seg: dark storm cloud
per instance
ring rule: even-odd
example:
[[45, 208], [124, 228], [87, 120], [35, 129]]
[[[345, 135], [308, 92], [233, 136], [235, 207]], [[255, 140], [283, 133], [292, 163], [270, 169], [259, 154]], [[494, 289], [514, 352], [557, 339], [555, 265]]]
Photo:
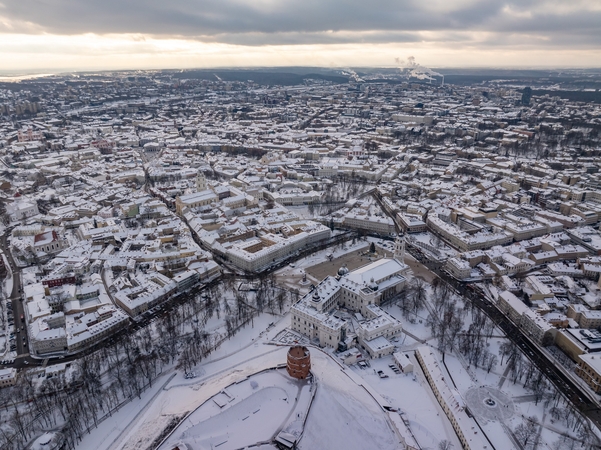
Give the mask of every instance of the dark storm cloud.
[[[549, 0], [514, 0], [505, 2], [493, 0], [340, 0], [253, 0], [0, 0], [0, 32], [29, 32], [33, 29], [56, 34], [99, 33], [133, 33], [185, 37], [207, 41], [252, 45], [279, 44], [317, 44], [363, 42], [412, 42], [426, 39], [445, 40], [462, 34], [466, 40], [470, 32], [494, 32], [499, 37], [489, 43], [519, 42], [518, 36], [528, 36], [539, 45], [562, 45], [575, 41], [581, 46], [597, 46], [601, 35], [601, 2], [597, 0], [564, 2]], [[424, 39], [424, 32], [434, 35]]]
[[[46, 31], [57, 33], [79, 33], [83, 32], [112, 33], [132, 32], [165, 35], [209, 35], [231, 33], [317, 32], [331, 30], [418, 30], [424, 25], [424, 13], [408, 1], [383, 0], [369, 6], [366, 1], [350, 0], [257, 1], [251, 2], [231, 0], [173, 0], [169, 1], [145, 0], [30, 0], [16, 1], [10, 0], [0, 12], [4, 16], [41, 25]], [[443, 17], [434, 15], [427, 18], [426, 27], [444, 28], [449, 26], [450, 21]]]

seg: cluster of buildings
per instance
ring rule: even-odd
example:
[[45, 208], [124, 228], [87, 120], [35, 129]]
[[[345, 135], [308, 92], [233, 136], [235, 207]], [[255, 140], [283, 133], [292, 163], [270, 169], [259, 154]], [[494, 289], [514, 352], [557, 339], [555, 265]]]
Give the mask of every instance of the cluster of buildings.
[[323, 347], [330, 347], [343, 351], [358, 346], [373, 358], [377, 358], [394, 353], [395, 346], [390, 340], [402, 332], [402, 323], [379, 307], [380, 303], [394, 297], [406, 286], [411, 276], [411, 271], [403, 260], [403, 250], [398, 248], [393, 258], [383, 258], [369, 263], [352, 271], [341, 268], [336, 277], [328, 276], [291, 307], [291, 329], [308, 337], [312, 341]]
[[[601, 307], [599, 281], [601, 270], [601, 180], [598, 130], [601, 123], [601, 107], [543, 93], [524, 100], [521, 92], [502, 80], [471, 86], [426, 84], [375, 78], [339, 84], [313, 80], [294, 86], [266, 85], [161, 71], [145, 74], [88, 74], [31, 79], [19, 89], [0, 89], [0, 192], [3, 222], [11, 226], [10, 250], [20, 266], [36, 267], [24, 278], [31, 346], [35, 352], [74, 351], [113, 332], [126, 322], [172, 296], [219, 276], [222, 266], [237, 272], [260, 273], [309, 248], [328, 245], [341, 230], [384, 236], [406, 233], [405, 242], [428, 262], [435, 263], [457, 279], [492, 283], [498, 306], [540, 344], [555, 343], [575, 358], [591, 351], [596, 343], [579, 331], [596, 327], [594, 317]], [[293, 327], [325, 346], [361, 346], [374, 357], [391, 351], [390, 340], [401, 326], [378, 307], [381, 300], [401, 289], [409, 275], [402, 259], [390, 258], [352, 272], [325, 279], [293, 308]]]
[[277, 202], [260, 201], [263, 197], [262, 192], [257, 188], [242, 190], [226, 183], [217, 183], [207, 184], [203, 174], [199, 173], [196, 178], [196, 192], [176, 197], [176, 210], [185, 220], [201, 245], [236, 268], [244, 272], [257, 273], [286, 259], [300, 250], [317, 243], [327, 241], [331, 236], [331, 229], [317, 222], [301, 218]]
[[27, 328], [29, 351], [39, 356], [78, 352], [110, 336], [128, 324], [130, 319], [189, 289], [219, 277], [221, 269], [209, 252], [203, 250], [196, 244], [188, 227], [160, 200], [134, 185], [113, 184], [109, 179], [104, 183], [85, 177], [78, 179], [61, 177], [39, 189], [37, 194], [18, 195], [11, 205], [34, 204], [37, 212], [23, 219], [10, 222], [10, 251], [19, 266], [23, 267], [23, 301]]

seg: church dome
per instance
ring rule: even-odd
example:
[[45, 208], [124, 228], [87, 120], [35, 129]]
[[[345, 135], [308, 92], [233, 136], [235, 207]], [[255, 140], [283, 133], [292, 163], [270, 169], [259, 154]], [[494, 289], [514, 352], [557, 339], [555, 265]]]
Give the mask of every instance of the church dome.
[[378, 290], [378, 286], [377, 283], [375, 283], [373, 276], [370, 281], [369, 288], [373, 291], [374, 291]]
[[343, 276], [349, 273], [349, 271], [345, 264], [344, 266], [340, 267], [337, 273], [338, 273], [339, 276]]

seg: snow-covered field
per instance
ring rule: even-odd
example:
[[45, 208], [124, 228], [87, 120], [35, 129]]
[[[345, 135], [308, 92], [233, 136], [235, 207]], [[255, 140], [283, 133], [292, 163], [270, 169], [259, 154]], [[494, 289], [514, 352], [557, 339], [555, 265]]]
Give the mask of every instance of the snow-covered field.
[[[361, 379], [351, 376], [334, 361], [330, 355], [318, 349], [311, 348], [312, 370], [316, 377], [317, 390], [307, 420], [299, 448], [304, 449], [326, 448], [363, 449], [369, 448], [388, 449], [398, 449], [399, 442], [384, 412], [374, 399], [357, 381], [363, 383]], [[274, 379], [275, 373], [272, 378], [253, 376], [243, 382], [239, 390], [249, 389], [250, 381], [257, 379], [260, 387], [266, 381], [272, 389], [269, 394], [249, 396], [248, 403], [241, 402], [239, 408], [232, 408], [231, 412], [212, 417], [204, 422], [193, 413], [190, 417], [190, 424], [201, 422], [199, 428], [192, 428], [184, 434], [174, 433], [173, 441], [217, 444], [232, 436], [226, 445], [235, 448], [272, 436], [277, 426], [288, 413], [290, 405], [282, 399], [292, 399], [293, 392], [288, 392], [290, 383], [285, 376]], [[256, 357], [251, 365], [244, 363], [221, 376], [228, 380], [246, 378], [251, 366], [257, 364], [267, 366], [284, 361], [288, 347], [275, 347], [275, 352], [267, 353]], [[261, 424], [252, 434], [244, 433], [245, 442], [234, 440], [233, 435], [247, 428], [235, 429], [234, 425], [259, 408], [267, 416], [257, 422]], [[221, 392], [223, 381], [214, 378], [196, 389], [207, 394]], [[162, 414], [173, 414], [186, 405], [172, 399], [169, 409], [164, 409]], [[225, 389], [236, 397], [236, 392], [232, 386]], [[217, 409], [212, 406], [202, 413], [210, 416], [210, 411]], [[263, 351], [271, 346], [262, 345]]]
[[386, 415], [370, 393], [360, 383], [364, 382], [359, 378], [353, 376], [350, 370], [341, 370], [340, 366], [327, 354], [316, 349], [311, 349], [312, 369], [318, 380], [318, 390], [307, 421], [304, 435], [298, 448], [305, 450], [321, 448], [326, 449], [343, 449], [348, 450], [379, 449], [383, 450], [400, 448], [400, 443]]
[[[244, 329], [233, 341], [251, 339], [251, 345], [241, 349], [237, 344], [223, 346], [215, 352], [212, 358], [200, 364], [195, 370], [202, 375], [194, 380], [186, 379], [179, 373], [158, 379], [153, 388], [143, 393], [142, 399], [133, 401], [86, 435], [80, 445], [81, 449], [132, 449], [147, 448], [167, 425], [172, 418], [192, 411], [229, 386], [263, 370], [285, 363], [288, 347], [267, 344], [290, 323], [286, 317], [268, 331], [265, 321], [272, 320], [270, 316], [261, 316], [255, 322], [255, 328]], [[317, 389], [300, 444], [301, 449], [328, 448], [363, 449], [368, 448], [396, 449], [400, 445], [387, 416], [375, 400], [362, 385], [363, 380], [355, 376], [350, 369], [342, 370], [341, 366], [330, 355], [311, 347], [312, 370], [316, 377]], [[264, 430], [257, 429], [251, 440], [269, 438], [290, 412], [290, 406], [278, 397], [293, 399], [283, 378], [279, 374], [281, 381], [266, 379], [257, 384], [265, 388], [274, 387], [256, 396], [250, 395], [233, 407], [227, 416], [216, 416], [208, 422], [211, 430], [222, 430], [217, 435], [227, 433], [227, 422], [244, 418], [244, 414], [257, 405], [278, 420], [272, 423], [264, 418], [260, 421]], [[199, 440], [208, 439], [206, 425], [201, 425], [193, 433]], [[193, 415], [189, 417], [193, 424], [203, 423], [201, 417], [197, 418]], [[205, 420], [211, 416], [210, 412], [203, 412]], [[257, 322], [264, 318], [264, 323]]]
[[[404, 414], [405, 418], [409, 420], [411, 429], [415, 435], [419, 444], [426, 448], [436, 448], [439, 442], [446, 439], [454, 443], [456, 448], [462, 448], [437, 401], [432, 393], [426, 380], [418, 374], [396, 374], [387, 366], [394, 362], [390, 356], [370, 361], [371, 368], [362, 369], [356, 365], [352, 366], [353, 372], [367, 383], [387, 401], [390, 406], [400, 409]], [[389, 377], [381, 379], [377, 374], [377, 370], [381, 370]]]
[[218, 447], [224, 450], [242, 448], [246, 445], [269, 441], [280, 431], [286, 428], [290, 421], [302, 421], [310, 404], [311, 394], [311, 385], [309, 381], [294, 380], [282, 369], [259, 373], [227, 387], [203, 404], [185, 419], [159, 449], [168, 450], [177, 442], [183, 442], [189, 444], [191, 448], [209, 448]]
[[[208, 384], [215, 383], [215, 393], [237, 380], [237, 376], [244, 377], [269, 367], [273, 367], [285, 361], [285, 356], [271, 359], [270, 353], [284, 350], [279, 347], [258, 345], [257, 339], [267, 335], [266, 330], [274, 318], [268, 314], [264, 314], [254, 319], [254, 327], [249, 324], [238, 332], [234, 338], [226, 341], [194, 370], [200, 377], [193, 379], [185, 379], [183, 372], [176, 372], [173, 367], [165, 372], [165, 375], [156, 380], [153, 387], [143, 392], [140, 399], [135, 398], [85, 436], [79, 445], [81, 449], [99, 450], [123, 448], [133, 449], [146, 448], [160, 433], [174, 415], [193, 410], [210, 397], [212, 390], [203, 387]], [[274, 335], [290, 324], [285, 317], [272, 330], [268, 335]], [[262, 355], [271, 365], [266, 367], [256, 363], [255, 358]]]

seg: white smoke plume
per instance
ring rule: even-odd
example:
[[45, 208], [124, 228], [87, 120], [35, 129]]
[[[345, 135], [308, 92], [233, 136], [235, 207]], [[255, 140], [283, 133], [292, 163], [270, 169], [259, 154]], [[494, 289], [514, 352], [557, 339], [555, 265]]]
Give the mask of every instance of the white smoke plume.
[[414, 56], [408, 57], [406, 62], [399, 58], [395, 58], [395, 62], [400, 66], [399, 68], [401, 75], [407, 78], [416, 78], [422, 80], [427, 80], [432, 81], [436, 79], [433, 77], [441, 77], [444, 85], [444, 75], [443, 75], [417, 63]]
[[363, 82], [364, 80], [358, 76], [358, 74], [353, 70], [349, 68], [348, 68], [341, 71], [342, 75], [343, 75], [347, 76], [352, 79], [356, 82]]

